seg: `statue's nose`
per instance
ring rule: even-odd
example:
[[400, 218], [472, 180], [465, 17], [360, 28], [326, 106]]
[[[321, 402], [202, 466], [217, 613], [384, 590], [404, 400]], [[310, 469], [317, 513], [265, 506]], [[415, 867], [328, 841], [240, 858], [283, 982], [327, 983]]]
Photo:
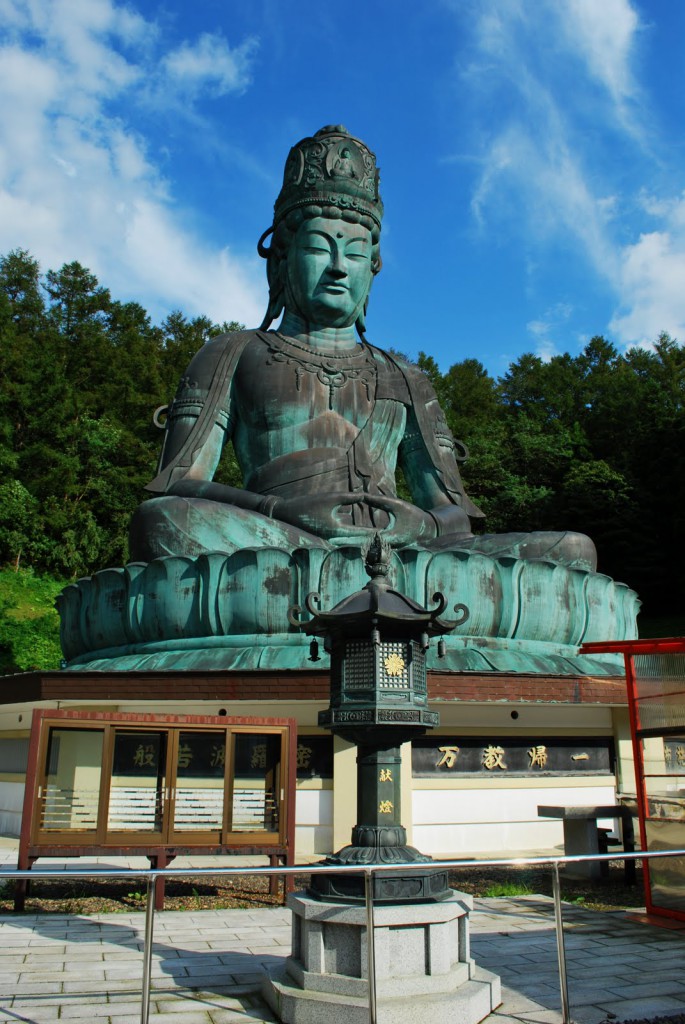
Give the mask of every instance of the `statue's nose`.
[[329, 272], [333, 277], [340, 278], [346, 276], [347, 272], [342, 255], [339, 251], [332, 255], [329, 268]]

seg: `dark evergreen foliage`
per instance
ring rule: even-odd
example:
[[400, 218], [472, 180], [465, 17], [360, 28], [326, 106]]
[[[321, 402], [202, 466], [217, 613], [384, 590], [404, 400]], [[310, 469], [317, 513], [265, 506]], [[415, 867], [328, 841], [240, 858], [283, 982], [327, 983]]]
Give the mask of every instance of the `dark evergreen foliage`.
[[[127, 561], [127, 528], [132, 512], [144, 496], [143, 486], [154, 474], [162, 435], [152, 422], [153, 410], [169, 402], [192, 355], [212, 335], [242, 327], [238, 323], [215, 325], [202, 316], [188, 322], [181, 313], [172, 313], [161, 327], [155, 327], [140, 304], [117, 302], [87, 269], [74, 262], [41, 277], [38, 263], [26, 252], [19, 249], [0, 259], [0, 374], [4, 382], [0, 424], [0, 564], [22, 565], [62, 578], [72, 578]], [[226, 477], [238, 470], [229, 456]]]

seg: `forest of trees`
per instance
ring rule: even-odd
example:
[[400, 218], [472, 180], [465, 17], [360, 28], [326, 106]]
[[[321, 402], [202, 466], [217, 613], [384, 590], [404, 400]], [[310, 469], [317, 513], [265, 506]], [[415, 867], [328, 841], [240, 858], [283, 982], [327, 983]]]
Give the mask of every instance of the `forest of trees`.
[[[152, 411], [169, 401], [192, 355], [213, 335], [242, 326], [234, 322], [217, 326], [204, 316], [189, 320], [177, 311], [156, 327], [139, 303], [116, 301], [88, 270], [75, 262], [43, 275], [36, 260], [21, 249], [0, 258], [0, 369], [4, 396], [0, 409], [0, 562], [3, 581], [11, 574], [40, 581], [41, 593], [54, 593], [63, 582], [126, 561], [128, 521], [155, 469], [162, 435], [152, 422]], [[622, 354], [604, 337], [594, 337], [579, 356], [562, 355], [545, 362], [530, 353], [518, 358], [500, 380], [492, 378], [477, 359], [460, 360], [443, 374], [432, 357], [421, 353], [418, 363], [431, 379], [455, 436], [467, 444], [471, 454], [463, 473], [470, 496], [487, 512], [487, 532], [564, 528], [587, 532], [598, 546], [600, 570], [636, 588], [649, 615], [682, 615], [685, 513], [685, 347], [663, 333], [650, 351], [636, 348]], [[6, 620], [12, 609], [7, 585], [0, 590], [0, 648], [5, 647], [5, 667], [29, 667], [30, 655], [12, 653]], [[234, 457], [229, 452], [219, 479], [240, 485]]]

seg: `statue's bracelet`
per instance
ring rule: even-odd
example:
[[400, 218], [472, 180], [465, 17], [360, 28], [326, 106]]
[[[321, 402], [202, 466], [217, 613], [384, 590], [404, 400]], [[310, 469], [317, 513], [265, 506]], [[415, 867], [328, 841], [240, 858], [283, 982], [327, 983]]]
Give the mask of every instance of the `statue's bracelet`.
[[441, 536], [443, 531], [441, 522], [431, 510], [426, 510], [431, 519], [435, 525], [435, 536], [436, 538]]
[[[466, 514], [460, 506], [453, 504], [429, 511], [428, 512], [436, 525], [437, 531], [437, 537], [453, 534], [465, 535], [470, 535], [470, 523]], [[459, 528], [463, 522], [463, 528]]]
[[276, 496], [271, 495], [267, 495], [257, 508], [257, 511], [269, 518], [273, 518], [273, 512], [280, 499]]

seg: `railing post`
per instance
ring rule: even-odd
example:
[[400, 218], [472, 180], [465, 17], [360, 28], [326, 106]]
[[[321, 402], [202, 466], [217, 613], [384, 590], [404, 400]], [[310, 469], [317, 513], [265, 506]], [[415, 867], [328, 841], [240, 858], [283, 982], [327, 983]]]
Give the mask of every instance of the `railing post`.
[[561, 892], [559, 874], [559, 863], [555, 860], [553, 864], [553, 889], [556, 937], [562, 1014], [562, 1024], [571, 1024], [569, 1004], [566, 965], [565, 945], [563, 927], [563, 921], [561, 905]]
[[143, 956], [143, 973], [141, 1007], [141, 1024], [148, 1024], [151, 981], [151, 968], [156, 888], [154, 876], [150, 873], [147, 880], [147, 892]]
[[367, 868], [365, 872], [365, 894], [367, 929], [367, 963], [369, 990], [369, 1024], [377, 1024], [377, 1004], [376, 981], [375, 954], [374, 908], [373, 899], [373, 872], [371, 868]]

